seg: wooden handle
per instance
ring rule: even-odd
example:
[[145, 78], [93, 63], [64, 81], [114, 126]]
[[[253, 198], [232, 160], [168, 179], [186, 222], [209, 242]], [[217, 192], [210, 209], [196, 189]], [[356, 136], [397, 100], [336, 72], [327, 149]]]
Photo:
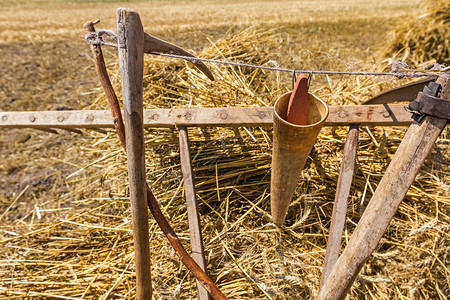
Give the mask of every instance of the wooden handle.
[[[365, 262], [374, 251], [401, 203], [424, 161], [433, 147], [436, 140], [447, 123], [447, 120], [431, 116], [427, 116], [421, 123], [414, 122], [409, 128], [395, 154], [357, 226], [347, 246], [332, 269], [319, 294], [317, 300], [332, 299], [344, 299], [353, 282]], [[446, 100], [450, 100], [450, 76], [442, 75], [437, 80], [443, 87], [440, 97]]]
[[297, 80], [292, 93], [291, 94], [290, 98], [286, 117], [286, 121], [298, 125], [307, 125], [308, 103], [308, 82], [307, 78], [304, 74], [300, 74]]

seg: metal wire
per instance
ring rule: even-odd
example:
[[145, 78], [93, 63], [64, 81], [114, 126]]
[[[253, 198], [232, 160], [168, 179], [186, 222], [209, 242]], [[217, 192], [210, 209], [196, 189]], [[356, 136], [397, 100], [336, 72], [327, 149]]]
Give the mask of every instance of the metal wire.
[[[152, 52], [148, 52], [148, 54], [174, 58], [183, 59], [193, 62], [205, 62], [219, 64], [253, 68], [272, 71], [292, 73], [294, 81], [296, 74], [303, 73], [309, 74], [309, 82], [313, 74], [330, 75], [343, 75], [366, 76], [391, 76], [399, 78], [403, 78], [407, 77], [410, 78], [436, 76], [440, 75], [437, 73], [415, 72], [416, 71], [408, 72], [399, 72], [396, 67], [392, 72], [373, 72], [351, 71], [312, 70], [292, 69], [265, 66], [245, 63], [211, 59], [201, 58], [196, 57], [196, 58], [180, 55]], [[117, 42], [117, 37], [113, 31], [103, 29], [85, 36], [88, 44], [103, 45], [117, 47], [117, 44], [105, 42], [102, 36], [106, 36], [115, 42]]]
[[181, 55], [160, 53], [153, 52], [149, 52], [149, 54], [167, 57], [183, 59], [193, 62], [205, 62], [219, 64], [254, 68], [273, 71], [283, 72], [287, 72], [295, 74], [302, 73], [316, 74], [329, 75], [334, 75], [375, 76], [393, 76], [398, 78], [402, 78], [406, 77], [410, 78], [421, 77], [438, 76], [438, 73], [412, 72], [381, 72], [343, 71], [319, 70], [312, 70], [292, 69], [272, 67], [244, 63], [210, 59], [200, 58], [194, 58]]

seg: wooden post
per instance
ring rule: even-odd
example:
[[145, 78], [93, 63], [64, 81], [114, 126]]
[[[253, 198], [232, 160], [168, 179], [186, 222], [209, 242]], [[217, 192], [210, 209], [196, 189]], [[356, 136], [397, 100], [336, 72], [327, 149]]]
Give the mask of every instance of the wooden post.
[[[358, 224], [347, 246], [332, 269], [319, 294], [317, 300], [332, 299], [344, 299], [354, 280], [358, 274], [364, 263], [376, 248], [381, 238], [395, 214], [420, 168], [431, 150], [440, 133], [447, 123], [446, 119], [430, 116], [426, 116], [421, 123], [415, 122], [410, 126], [388, 168], [385, 173]], [[441, 75], [436, 81], [442, 85], [440, 99], [450, 100], [450, 75]]]
[[[192, 256], [195, 261], [206, 274], [206, 266], [200, 220], [196, 195], [195, 185], [192, 167], [191, 156], [189, 144], [188, 133], [186, 126], [178, 126], [179, 134], [181, 168], [183, 174], [187, 207], [192, 252]], [[197, 279], [197, 284], [198, 300], [205, 300], [210, 299], [208, 292]]]
[[133, 235], [135, 256], [136, 286], [136, 299], [152, 299], [150, 264], [147, 199], [146, 197], [145, 160], [143, 124], [143, 53], [144, 33], [139, 15], [134, 11], [120, 7], [117, 11], [119, 58], [120, 69], [122, 84], [122, 91], [124, 107], [124, 118], [130, 190]]
[[347, 139], [345, 144], [340, 172], [337, 185], [335, 199], [333, 209], [325, 258], [324, 260], [320, 286], [322, 287], [325, 281], [338, 258], [341, 247], [341, 243], [342, 235], [345, 223], [347, 208], [347, 200], [349, 195], [355, 168], [356, 156], [358, 141], [359, 125], [355, 124], [352, 124], [347, 135]]

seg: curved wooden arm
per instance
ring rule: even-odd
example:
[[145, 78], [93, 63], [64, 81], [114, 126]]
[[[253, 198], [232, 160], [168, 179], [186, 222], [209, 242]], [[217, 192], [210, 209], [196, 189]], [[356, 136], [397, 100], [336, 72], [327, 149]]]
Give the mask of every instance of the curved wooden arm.
[[[227, 298], [193, 259], [192, 259], [184, 248], [176, 234], [162, 213], [156, 200], [147, 183], [146, 185], [148, 206], [152, 214], [156, 221], [185, 266], [192, 272], [195, 277], [210, 294], [215, 299], [223, 300]], [[114, 120], [114, 124], [120, 140], [126, 152], [125, 133], [125, 129], [119, 103], [109, 78], [100, 45], [91, 45], [91, 49], [94, 55], [94, 60], [96, 68], [97, 74], [104, 89], [108, 99]], [[90, 33], [95, 32], [94, 24], [93, 22], [87, 22], [84, 26], [86, 33]]]

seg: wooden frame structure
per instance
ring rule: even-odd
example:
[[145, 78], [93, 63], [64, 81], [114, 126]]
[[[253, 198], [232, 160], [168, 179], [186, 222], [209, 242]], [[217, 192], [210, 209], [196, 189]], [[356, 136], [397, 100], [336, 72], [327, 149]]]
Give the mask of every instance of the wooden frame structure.
[[[143, 128], [173, 128], [177, 126], [196, 127], [237, 127], [241, 126], [260, 127], [273, 127], [273, 107], [236, 107], [234, 108], [186, 108], [164, 109], [143, 109]], [[26, 128], [53, 129], [57, 128], [66, 129], [89, 129], [114, 128], [114, 123], [109, 110], [93, 110], [75, 111], [40, 111], [18, 112], [0, 112], [0, 128]], [[411, 113], [407, 112], [402, 104], [384, 104], [380, 105], [355, 105], [329, 106], [330, 112], [324, 126], [347, 126], [351, 124], [358, 124], [362, 126], [409, 126], [412, 122]]]
[[[337, 185], [337, 189], [330, 231], [330, 238], [324, 265], [320, 293], [317, 299], [343, 299], [365, 261], [375, 249], [422, 164], [438, 136], [447, 123], [446, 119], [426, 115], [423, 122], [413, 122], [411, 115], [401, 104], [381, 104], [376, 105], [330, 106], [325, 126], [350, 126], [344, 151], [343, 162]], [[118, 19], [118, 43], [124, 102], [125, 133], [118, 129], [122, 144], [125, 137], [128, 162], [136, 270], [136, 299], [151, 299], [152, 293], [150, 274], [150, 258], [148, 240], [148, 219], [147, 202], [156, 201], [148, 187], [146, 192], [144, 154], [145, 156], [143, 128], [177, 128], [179, 132], [181, 166], [185, 184], [193, 257], [198, 267], [206, 273], [206, 267], [204, 255], [200, 221], [195, 193], [195, 186], [190, 155], [187, 127], [236, 127], [240, 126], [269, 127], [273, 126], [273, 108], [250, 107], [232, 108], [212, 108], [142, 109], [142, 82], [143, 54], [148, 47], [148, 36], [143, 30], [139, 16], [136, 12], [120, 8], [117, 13]], [[358, 137], [358, 129], [360, 125], [377, 126], [411, 126], [394, 157], [342, 255], [338, 259], [346, 209], [346, 203], [352, 182]], [[79, 132], [78, 129], [117, 128], [117, 120], [111, 117], [111, 111], [37, 111], [33, 112], [0, 112], [0, 128], [32, 128], [52, 132], [57, 128]], [[215, 285], [200, 276], [198, 283], [199, 300], [209, 299], [208, 291], [217, 299], [227, 299], [220, 291], [210, 288]], [[450, 76], [440, 76], [437, 81], [442, 85], [443, 91], [440, 95], [441, 100], [450, 100]]]

